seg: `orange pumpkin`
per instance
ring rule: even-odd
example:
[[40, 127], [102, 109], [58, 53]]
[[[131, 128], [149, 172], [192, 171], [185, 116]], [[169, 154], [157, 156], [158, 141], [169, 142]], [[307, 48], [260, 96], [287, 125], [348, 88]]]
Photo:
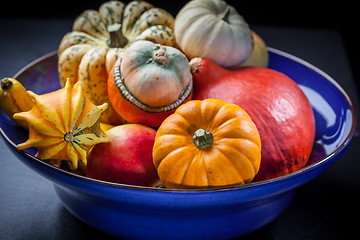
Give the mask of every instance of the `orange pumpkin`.
[[164, 120], [157, 132], [153, 149], [153, 160], [160, 179], [166, 188], [201, 188], [218, 187], [242, 184], [250, 182], [259, 170], [261, 159], [261, 141], [257, 128], [247, 113], [237, 105], [227, 103], [223, 101], [215, 99], [206, 99], [204, 100], [192, 100], [179, 107], [174, 113]]

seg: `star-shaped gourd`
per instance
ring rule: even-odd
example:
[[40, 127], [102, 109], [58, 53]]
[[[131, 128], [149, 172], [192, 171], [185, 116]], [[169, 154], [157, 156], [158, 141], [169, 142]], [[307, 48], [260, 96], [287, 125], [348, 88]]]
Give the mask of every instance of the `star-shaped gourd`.
[[38, 95], [28, 90], [29, 96], [33, 99], [34, 105], [31, 111], [16, 113], [13, 118], [27, 121], [29, 128], [29, 137], [27, 141], [16, 146], [19, 150], [33, 147], [37, 148], [36, 157], [43, 160], [70, 161], [70, 168], [73, 170], [77, 169], [79, 160], [86, 166], [88, 152], [94, 145], [103, 142], [109, 142], [110, 140], [100, 128], [100, 123], [99, 118], [101, 114], [107, 107], [107, 103], [97, 106], [91, 103], [83, 96], [81, 84], [78, 82], [73, 87], [68, 79], [64, 88], [42, 95]]

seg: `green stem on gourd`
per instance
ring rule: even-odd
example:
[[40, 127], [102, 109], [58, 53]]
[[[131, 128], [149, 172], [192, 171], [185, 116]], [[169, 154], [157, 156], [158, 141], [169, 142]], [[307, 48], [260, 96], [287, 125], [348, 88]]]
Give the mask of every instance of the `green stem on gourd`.
[[192, 140], [196, 147], [201, 150], [205, 150], [211, 147], [213, 143], [213, 138], [212, 134], [208, 131], [201, 128], [196, 131], [195, 132], [192, 138]]
[[13, 84], [12, 81], [11, 81], [7, 78], [5, 78], [1, 80], [1, 88], [4, 90], [8, 90], [12, 85]]
[[107, 29], [110, 35], [108, 40], [107, 41], [108, 46], [112, 48], [119, 48], [123, 47], [128, 43], [128, 39], [127, 38], [123, 36], [121, 26], [122, 25], [118, 23], [107, 26]]
[[230, 8], [231, 7], [227, 7], [225, 11], [226, 12], [223, 12], [220, 16], [219, 14], [219, 18], [223, 20], [224, 21], [229, 22]]

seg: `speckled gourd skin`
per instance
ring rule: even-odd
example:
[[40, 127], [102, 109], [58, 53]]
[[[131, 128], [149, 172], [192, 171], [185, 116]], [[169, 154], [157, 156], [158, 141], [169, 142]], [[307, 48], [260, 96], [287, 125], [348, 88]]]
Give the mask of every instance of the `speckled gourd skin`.
[[[102, 115], [101, 121], [106, 123], [119, 124], [122, 120], [117, 116], [110, 103], [107, 92], [107, 78], [115, 62], [127, 48], [134, 42], [138, 40], [147, 40], [169, 46], [176, 46], [176, 43], [173, 31], [174, 23], [174, 19], [172, 15], [163, 9], [155, 8], [151, 4], [144, 1], [133, 1], [126, 5], [119, 1], [110, 1], [102, 4], [98, 11], [92, 10], [85, 10], [74, 22], [72, 32], [67, 33], [63, 38], [59, 46], [58, 51], [59, 60], [58, 65], [60, 82], [63, 87], [68, 77], [73, 85], [77, 80], [82, 83], [85, 97], [96, 105], [108, 103], [110, 107]], [[108, 41], [110, 37], [108, 26], [112, 25], [120, 22], [122, 35], [127, 39], [127, 43], [119, 47], [113, 47], [109, 46]]]

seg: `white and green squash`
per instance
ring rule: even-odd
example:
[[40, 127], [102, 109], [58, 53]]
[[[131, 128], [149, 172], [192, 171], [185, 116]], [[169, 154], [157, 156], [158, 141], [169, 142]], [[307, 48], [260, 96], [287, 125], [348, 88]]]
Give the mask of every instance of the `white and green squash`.
[[124, 56], [116, 61], [113, 72], [109, 75], [108, 86], [108, 91], [109, 97], [113, 106], [120, 115], [129, 122], [139, 123], [153, 127], [159, 126], [164, 119], [183, 103], [191, 98], [192, 90], [192, 77], [188, 60], [182, 52], [176, 48], [153, 43], [149, 41], [140, 40], [136, 42], [126, 50]]
[[115, 124], [119, 124], [122, 120], [113, 110], [110, 104], [107, 94], [107, 78], [115, 62], [124, 51], [127, 48], [134, 42], [138, 40], [147, 40], [169, 46], [176, 46], [176, 43], [173, 31], [174, 23], [174, 17], [164, 9], [156, 8], [151, 4], [144, 1], [132, 1], [126, 5], [119, 1], [109, 1], [102, 4], [98, 11], [94, 10], [87, 10], [77, 17], [73, 24], [73, 29], [62, 38], [58, 50], [59, 61], [58, 66], [59, 76], [61, 85], [64, 86], [65, 82], [69, 78], [72, 84], [79, 81], [83, 84], [84, 94], [90, 101], [97, 105], [107, 103], [110, 105], [108, 110], [102, 115], [102, 122]]
[[229, 5], [223, 0], [192, 0], [187, 3], [179, 12], [176, 16], [174, 28], [175, 37], [179, 48], [183, 51], [188, 58], [191, 59], [196, 57], [208, 59], [224, 67], [233, 67], [239, 65], [249, 58], [253, 50], [253, 39], [251, 31], [245, 20], [237, 11], [233, 6]]

